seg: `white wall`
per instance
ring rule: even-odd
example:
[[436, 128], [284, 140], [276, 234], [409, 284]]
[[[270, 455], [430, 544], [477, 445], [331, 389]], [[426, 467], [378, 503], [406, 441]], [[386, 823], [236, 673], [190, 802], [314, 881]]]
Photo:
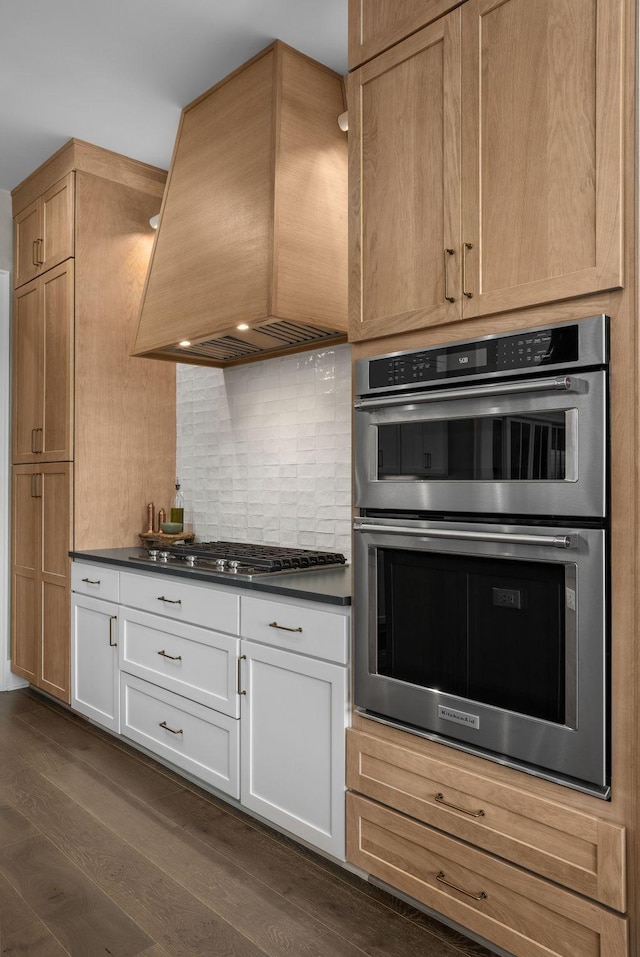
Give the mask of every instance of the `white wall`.
[[194, 529], [199, 539], [263, 543], [343, 552], [349, 558], [351, 549], [351, 348], [346, 345], [220, 370], [179, 364], [177, 371], [177, 466], [187, 509], [192, 508]]
[[9, 437], [10, 357], [10, 327], [11, 275], [13, 256], [13, 237], [10, 192], [0, 189], [0, 691], [23, 684], [11, 674], [9, 666], [10, 649], [9, 632], [10, 561], [9, 556], [9, 478], [10, 470]]

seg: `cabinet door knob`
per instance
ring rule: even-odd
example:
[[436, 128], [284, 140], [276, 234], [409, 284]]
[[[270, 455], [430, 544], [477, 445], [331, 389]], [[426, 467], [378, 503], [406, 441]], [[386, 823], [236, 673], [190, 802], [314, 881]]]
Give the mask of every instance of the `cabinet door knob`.
[[93, 580], [88, 578], [84, 578], [83, 577], [82, 582], [94, 585], [99, 585], [101, 584], [101, 580]]
[[303, 630], [302, 627], [298, 627], [294, 628], [281, 625], [275, 621], [269, 623], [269, 627], [275, 628], [280, 630], [284, 630], [290, 632], [302, 633]]
[[172, 656], [168, 654], [163, 650], [159, 650], [157, 654], [171, 660], [177, 661], [181, 661], [182, 660], [182, 656], [180, 655], [176, 656]]
[[163, 602], [177, 605], [181, 605], [181, 600], [173, 600], [169, 599], [164, 596], [160, 596], [159, 595], [158, 600]]
[[111, 615], [109, 623], [109, 643], [110, 647], [117, 647], [117, 642], [113, 642], [113, 622], [117, 620], [117, 615]]

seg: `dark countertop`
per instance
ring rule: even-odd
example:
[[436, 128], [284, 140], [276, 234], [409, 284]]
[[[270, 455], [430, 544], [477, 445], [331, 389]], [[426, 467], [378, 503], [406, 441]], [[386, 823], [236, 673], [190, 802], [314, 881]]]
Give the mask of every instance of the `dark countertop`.
[[173, 565], [151, 564], [132, 561], [130, 556], [145, 555], [144, 549], [132, 547], [69, 552], [70, 558], [116, 566], [148, 574], [166, 575], [230, 586], [236, 589], [272, 594], [348, 607], [351, 603], [351, 566], [347, 565], [323, 570], [275, 574], [249, 581], [232, 579], [227, 575], [219, 575], [186, 568], [177, 568]]

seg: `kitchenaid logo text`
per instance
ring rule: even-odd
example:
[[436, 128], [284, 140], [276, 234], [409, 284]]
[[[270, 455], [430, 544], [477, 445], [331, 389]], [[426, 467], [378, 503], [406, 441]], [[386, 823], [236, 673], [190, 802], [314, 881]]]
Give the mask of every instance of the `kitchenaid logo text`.
[[479, 716], [459, 711], [455, 711], [443, 706], [438, 706], [438, 717], [447, 720], [455, 722], [478, 730], [480, 726], [480, 721]]

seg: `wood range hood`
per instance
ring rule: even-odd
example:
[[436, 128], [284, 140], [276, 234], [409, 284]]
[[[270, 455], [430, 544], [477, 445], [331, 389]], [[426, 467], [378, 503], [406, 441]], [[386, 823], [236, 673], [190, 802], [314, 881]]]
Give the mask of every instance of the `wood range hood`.
[[278, 40], [183, 109], [131, 354], [172, 361], [223, 367], [347, 341], [347, 141], [336, 120], [345, 109], [343, 77], [282, 43]]

